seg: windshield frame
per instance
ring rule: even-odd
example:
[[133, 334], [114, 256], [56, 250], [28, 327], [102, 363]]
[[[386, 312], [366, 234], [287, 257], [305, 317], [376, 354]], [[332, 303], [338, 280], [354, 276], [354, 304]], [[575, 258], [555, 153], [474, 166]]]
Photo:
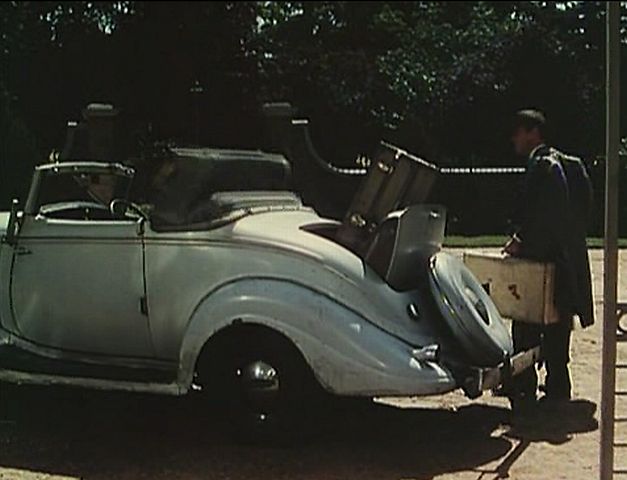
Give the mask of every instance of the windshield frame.
[[119, 176], [129, 180], [124, 193], [124, 198], [127, 199], [130, 191], [135, 171], [131, 168], [118, 163], [82, 162], [61, 162], [57, 163], [36, 166], [28, 198], [25, 205], [24, 211], [25, 215], [38, 215], [41, 205], [41, 198], [42, 186], [46, 178], [58, 175], [70, 175], [97, 174]]

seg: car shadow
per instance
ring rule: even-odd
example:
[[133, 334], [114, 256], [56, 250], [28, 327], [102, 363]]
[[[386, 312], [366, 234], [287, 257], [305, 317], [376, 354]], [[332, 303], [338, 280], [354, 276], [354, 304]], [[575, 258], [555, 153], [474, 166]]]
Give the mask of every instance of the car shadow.
[[[121, 479], [220, 478], [240, 479], [257, 478], [391, 478], [431, 479], [448, 472], [469, 471], [492, 478], [498, 472], [481, 467], [507, 458], [522, 442], [561, 441], [566, 437], [551, 437], [546, 429], [522, 431], [520, 427], [506, 429], [510, 412], [503, 408], [474, 404], [454, 410], [423, 408], [400, 409], [371, 402], [344, 402], [329, 415], [320, 432], [313, 438], [285, 447], [240, 445], [224, 433], [225, 421], [216, 414], [208, 414], [198, 401], [185, 398], [94, 392], [84, 390], [2, 385], [0, 389], [0, 474], [4, 468], [91, 479], [117, 478]], [[573, 419], [569, 427], [561, 428], [564, 435], [593, 426], [576, 423]], [[498, 471], [505, 472], [510, 468], [505, 465]]]

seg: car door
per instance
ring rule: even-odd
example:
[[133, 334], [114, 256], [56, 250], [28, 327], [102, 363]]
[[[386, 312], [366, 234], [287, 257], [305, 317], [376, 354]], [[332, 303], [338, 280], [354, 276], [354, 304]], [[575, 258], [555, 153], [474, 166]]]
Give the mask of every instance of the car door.
[[138, 220], [99, 221], [54, 219], [40, 215], [25, 218], [15, 248], [11, 284], [11, 296], [14, 318], [21, 335], [27, 339], [44, 346], [67, 350], [121, 356], [143, 357], [152, 355], [150, 332], [144, 297], [143, 248]]
[[144, 268], [143, 219], [119, 216], [109, 210], [111, 199], [124, 199], [132, 176], [129, 170], [119, 165], [81, 164], [55, 164], [38, 168], [13, 247], [10, 288], [11, 306], [16, 334], [41, 346], [77, 352], [126, 357], [154, 357], [146, 306]]

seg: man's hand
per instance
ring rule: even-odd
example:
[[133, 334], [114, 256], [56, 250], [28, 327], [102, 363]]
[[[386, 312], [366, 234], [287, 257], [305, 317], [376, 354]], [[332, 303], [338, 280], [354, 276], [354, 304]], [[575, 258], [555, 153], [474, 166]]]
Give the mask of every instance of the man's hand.
[[521, 244], [520, 240], [516, 237], [512, 237], [507, 243], [502, 250], [502, 253], [504, 253], [508, 255], [515, 256], [519, 254], [521, 250]]

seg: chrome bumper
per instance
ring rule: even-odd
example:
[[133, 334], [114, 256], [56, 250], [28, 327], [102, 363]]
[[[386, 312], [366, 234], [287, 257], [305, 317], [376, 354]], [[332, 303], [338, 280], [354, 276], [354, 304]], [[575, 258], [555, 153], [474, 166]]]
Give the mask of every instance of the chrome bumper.
[[470, 398], [476, 398], [482, 395], [483, 391], [495, 389], [502, 386], [506, 388], [511, 379], [533, 365], [540, 360], [540, 347], [538, 346], [528, 350], [521, 352], [506, 360], [497, 366], [487, 368], [471, 367], [464, 377], [461, 386], [465, 393]]

